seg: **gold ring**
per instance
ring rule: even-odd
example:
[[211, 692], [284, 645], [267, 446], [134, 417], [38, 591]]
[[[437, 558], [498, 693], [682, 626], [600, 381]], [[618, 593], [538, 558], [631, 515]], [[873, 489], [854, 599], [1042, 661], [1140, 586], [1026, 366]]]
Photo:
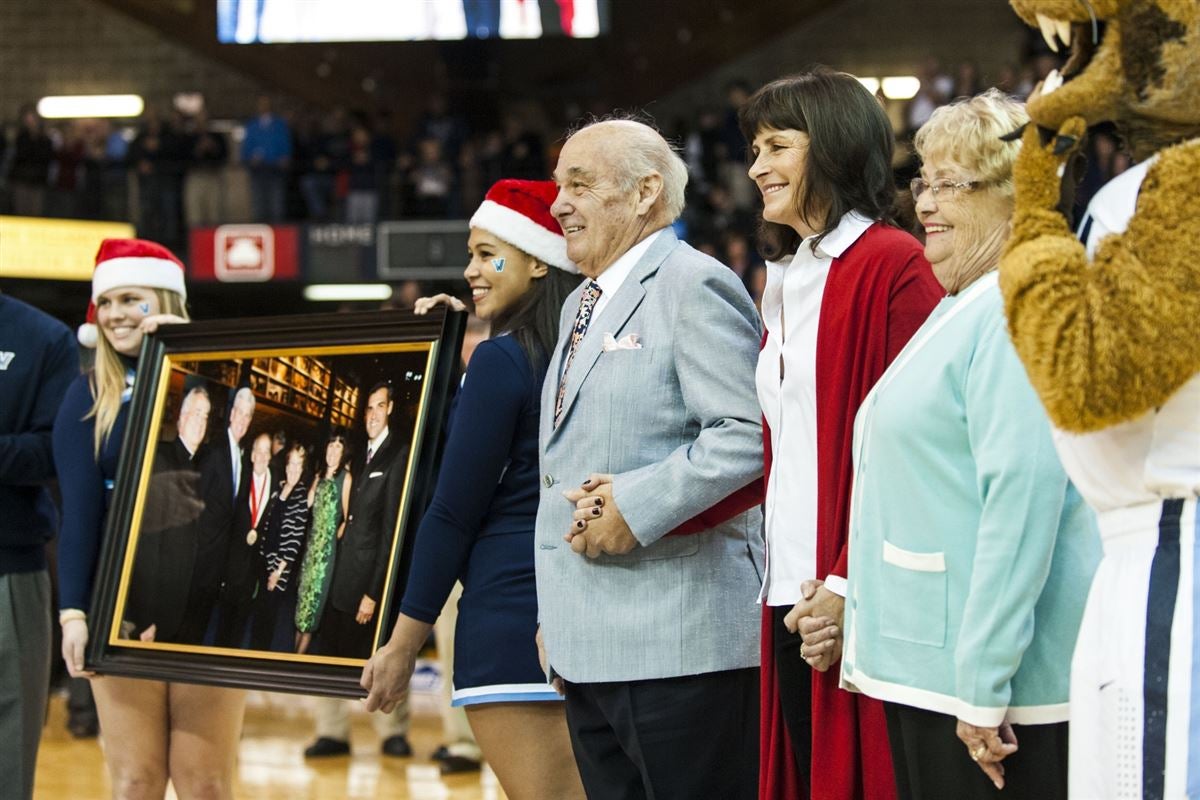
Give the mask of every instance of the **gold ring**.
[[970, 752], [971, 758], [975, 761], [979, 761], [982, 756], [987, 752], [986, 746], [981, 745]]

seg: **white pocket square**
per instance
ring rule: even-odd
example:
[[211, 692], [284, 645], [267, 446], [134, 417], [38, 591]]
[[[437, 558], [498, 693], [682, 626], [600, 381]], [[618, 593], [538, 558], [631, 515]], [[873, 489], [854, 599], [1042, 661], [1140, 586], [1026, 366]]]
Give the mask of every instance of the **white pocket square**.
[[639, 334], [633, 333], [628, 334], [620, 339], [616, 339], [612, 333], [606, 333], [603, 335], [602, 352], [609, 352], [619, 350], [637, 350], [643, 347], [641, 343]]
[[368, 475], [368, 478], [373, 478], [381, 476], [384, 474], [382, 471], [376, 471], [378, 472], [373, 472]]

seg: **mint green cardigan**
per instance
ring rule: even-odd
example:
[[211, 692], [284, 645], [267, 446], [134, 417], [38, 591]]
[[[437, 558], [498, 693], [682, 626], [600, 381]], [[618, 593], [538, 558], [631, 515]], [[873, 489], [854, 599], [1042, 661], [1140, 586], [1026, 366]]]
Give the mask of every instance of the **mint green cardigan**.
[[1071, 657], [1090, 581], [1102, 551], [1092, 514], [1068, 480], [1055, 453], [1047, 419], [1008, 337], [995, 273], [991, 272], [954, 297], [945, 297], [858, 410], [855, 432], [855, 473], [851, 515], [842, 686], [879, 699], [943, 713], [980, 726], [1065, 722]]

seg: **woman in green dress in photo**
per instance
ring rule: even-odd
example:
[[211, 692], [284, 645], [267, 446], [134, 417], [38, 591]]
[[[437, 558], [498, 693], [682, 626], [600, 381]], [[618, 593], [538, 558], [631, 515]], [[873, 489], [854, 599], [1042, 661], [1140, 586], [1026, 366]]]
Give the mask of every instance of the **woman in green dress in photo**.
[[308, 493], [308, 504], [312, 511], [310, 536], [302, 563], [295, 618], [296, 632], [296, 652], [303, 654], [308, 650], [325, 602], [332, 579], [336, 541], [342, 537], [347, 513], [352, 478], [347, 467], [350, 455], [350, 448], [344, 431], [336, 429], [328, 439], [325, 450], [325, 466], [318, 480], [314, 481]]

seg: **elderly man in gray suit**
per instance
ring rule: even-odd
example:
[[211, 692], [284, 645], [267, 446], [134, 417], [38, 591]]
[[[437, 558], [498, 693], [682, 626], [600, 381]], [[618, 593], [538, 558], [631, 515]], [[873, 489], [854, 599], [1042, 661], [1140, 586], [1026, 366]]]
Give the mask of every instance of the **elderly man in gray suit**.
[[756, 308], [733, 271], [678, 240], [670, 227], [683, 209], [686, 165], [655, 130], [631, 120], [608, 120], [584, 127], [566, 141], [554, 173], [560, 190], [552, 209], [566, 235], [569, 256], [588, 279], [563, 305], [559, 342], [551, 359], [543, 390], [540, 434], [542, 483], [534, 546], [542, 644], [550, 677], [561, 679], [574, 751], [590, 798], [754, 798], [757, 786], [759, 588], [763, 559], [759, 506], [691, 535], [667, 535], [762, 475], [761, 426], [753, 379], [760, 337]]

